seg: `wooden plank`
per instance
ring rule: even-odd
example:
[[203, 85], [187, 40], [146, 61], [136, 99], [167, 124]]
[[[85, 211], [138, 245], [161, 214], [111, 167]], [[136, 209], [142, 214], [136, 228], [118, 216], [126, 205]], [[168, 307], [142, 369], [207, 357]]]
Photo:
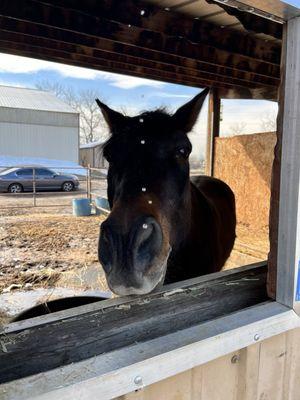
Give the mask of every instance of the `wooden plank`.
[[97, 54], [97, 50], [102, 50], [114, 54], [135, 57], [144, 60], [151, 60], [158, 63], [183, 67], [190, 71], [200, 71], [209, 73], [213, 73], [224, 78], [224, 74], [229, 77], [232, 76], [249, 83], [263, 84], [277, 87], [279, 83], [279, 68], [277, 76], [264, 75], [261, 70], [258, 74], [244, 70], [241, 64], [238, 73], [229, 66], [220, 68], [213, 64], [212, 59], [210, 63], [202, 62], [195, 58], [181, 57], [180, 54], [167, 54], [156, 50], [146, 49], [122, 43], [116, 43], [106, 39], [71, 31], [39, 25], [38, 29], [34, 29], [31, 22], [20, 21], [3, 17], [0, 17], [0, 23], [2, 35], [2, 40], [10, 41], [13, 43], [34, 44], [37, 46], [43, 46], [46, 40], [57, 42], [65, 51], [73, 45], [76, 45], [76, 52], [81, 50], [84, 54], [92, 56]]
[[220, 130], [220, 111], [221, 103], [218, 91], [219, 89], [213, 88], [210, 92], [208, 103], [208, 117], [207, 132], [206, 155], [206, 163], [205, 174], [213, 177], [214, 161], [214, 156], [215, 138], [219, 136]]
[[84, 4], [73, 0], [54, 0], [51, 3], [61, 7], [75, 9], [90, 15], [101, 16], [109, 20], [117, 21], [123, 24], [134, 26], [147, 30], [155, 32], [160, 32], [172, 36], [185, 37], [193, 43], [204, 44], [225, 50], [231, 53], [240, 54], [276, 64], [280, 64], [280, 50], [278, 45], [254, 37], [245, 32], [238, 32], [232, 29], [220, 28], [214, 24], [202, 19], [194, 19], [179, 12], [174, 12], [174, 6], [171, 12], [167, 11], [160, 7], [143, 1], [133, 0], [127, 0], [121, 4], [119, 0], [103, 0], [98, 4], [96, 10], [93, 0], [84, 1]]
[[264, 341], [260, 344], [259, 367], [258, 373], [259, 375], [258, 383], [257, 400], [262, 399], [282, 400], [283, 392], [283, 386], [285, 362], [286, 344], [286, 338], [284, 333], [273, 337], [266, 341]]
[[254, 344], [242, 349], [239, 353], [237, 362], [239, 366], [237, 390], [237, 395], [236, 399], [251, 400], [255, 400], [257, 397], [257, 388], [259, 372], [259, 362], [260, 344]]
[[164, 52], [170, 54], [179, 54], [184, 57], [194, 58], [211, 64], [230, 67], [237, 70], [243, 70], [268, 76], [278, 76], [279, 72], [278, 63], [277, 65], [254, 59], [248, 56], [238, 54], [230, 53], [224, 50], [203, 44], [195, 43], [185, 39], [185, 35], [180, 36], [176, 35], [167, 35], [161, 32], [156, 32], [125, 24], [109, 20], [99, 16], [88, 15], [77, 10], [59, 7], [55, 7], [45, 3], [41, 4], [40, 3], [27, 0], [23, 8], [17, 7], [16, 0], [5, 1], [1, 9], [1, 15], [6, 16], [10, 16], [15, 19], [30, 21], [33, 25], [35, 32], [38, 32], [40, 24], [70, 31], [85, 33], [86, 35], [100, 37], [122, 43], [134, 45], [140, 48], [144, 48]]
[[[224, 76], [201, 70], [190, 69], [176, 65], [163, 63], [136, 57], [99, 50], [91, 49], [86, 49], [84, 46], [65, 44], [63, 50], [60, 42], [33, 37], [26, 37], [22, 35], [9, 33], [0, 31], [1, 38], [0, 43], [0, 48], [4, 51], [11, 51], [13, 49], [24, 54], [29, 52], [34, 53], [60, 57], [67, 63], [70, 58], [74, 61], [78, 61], [87, 65], [91, 65], [95, 68], [107, 67], [111, 69], [118, 68], [116, 69], [132, 70], [140, 73], [151, 74], [155, 76], [162, 76], [166, 79], [175, 79], [179, 82], [194, 82], [194, 85], [200, 86], [203, 81], [207, 85], [218, 85], [222, 87], [242, 87], [253, 89], [257, 87], [254, 83], [230, 77], [224, 83]], [[276, 91], [277, 87], [273, 85], [264, 84], [265, 90]]]
[[286, 26], [284, 26], [283, 35], [283, 44], [281, 66], [281, 83], [279, 89], [279, 99], [277, 121], [277, 128], [276, 135], [277, 139], [274, 151], [274, 159], [272, 167], [271, 182], [270, 214], [269, 217], [269, 229], [270, 251], [268, 257], [268, 271], [267, 288], [269, 296], [274, 299], [276, 298], [277, 274], [278, 238], [279, 211], [280, 195], [280, 179], [281, 163], [282, 141], [283, 129], [284, 107], [285, 88], [286, 68], [286, 45], [287, 41], [286, 30]]
[[[0, 383], [48, 370], [131, 345], [137, 341], [145, 341], [189, 327], [212, 318], [216, 318], [239, 309], [257, 304], [267, 299], [265, 290], [266, 268], [262, 267], [253, 271], [245, 271], [226, 278], [219, 278], [208, 283], [198, 284], [175, 290], [174, 296], [170, 291], [163, 294], [153, 294], [136, 298], [125, 304], [106, 308], [101, 310], [45, 325], [27, 329], [16, 333], [8, 333], [1, 337], [6, 350], [0, 354]], [[223, 302], [218, 302], [221, 297]]]
[[298, 400], [299, 398], [300, 369], [300, 329], [295, 329], [290, 331], [285, 334], [286, 338], [286, 353], [281, 357], [285, 357], [285, 371], [283, 389], [282, 388], [283, 393], [282, 400]]
[[[123, 296], [86, 305], [74, 308], [30, 319], [9, 324], [0, 331], [1, 334], [15, 333], [30, 328], [36, 327], [47, 324], [51, 322], [57, 322], [64, 319], [76, 317], [86, 313], [104, 310], [109, 307], [113, 307], [133, 301], [134, 296]], [[155, 296], [162, 295], [175, 290], [188, 288], [194, 285], [207, 284], [211, 281], [218, 279], [231, 279], [230, 277], [235, 276], [237, 273], [254, 271], [262, 267], [266, 267], [266, 261], [260, 262], [233, 269], [218, 272], [178, 282], [162, 286], [162, 287], [155, 292]]]
[[[237, 391], [238, 375], [238, 370], [239, 366], [238, 363], [232, 363], [231, 361], [232, 357], [237, 354], [231, 353], [220, 358], [216, 360], [203, 365], [202, 370], [202, 384], [201, 397], [204, 399], [225, 400], [236, 400]], [[224, 371], [226, 371], [226, 377], [224, 380]]]
[[[125, 394], [149, 385], [190, 369], [254, 343], [268, 338], [299, 326], [299, 318], [293, 311], [275, 302], [255, 306], [205, 323], [145, 342], [135, 344], [129, 347], [56, 369], [1, 385], [0, 390], [0, 397], [4, 400], [22, 400], [35, 398], [37, 400], [67, 400], [71, 399], [89, 400], [95, 398], [106, 400]], [[142, 379], [142, 384], [135, 384], [135, 378], [138, 374]]]
[[149, 400], [156, 399], [173, 400], [184, 388], [185, 390], [182, 398], [187, 398], [191, 400], [216, 400], [220, 399], [237, 400], [260, 400], [265, 399], [276, 400], [299, 400], [300, 366], [300, 329], [294, 329], [227, 355], [175, 376], [145, 387], [140, 390], [118, 398], [117, 400]]
[[289, 21], [287, 26], [286, 64], [285, 81], [283, 123], [282, 148], [280, 187], [279, 222], [278, 231], [278, 252], [277, 275], [277, 291], [276, 298], [279, 302], [295, 309], [300, 313], [300, 239], [300, 158], [299, 154], [300, 144], [300, 34], [300, 16]]

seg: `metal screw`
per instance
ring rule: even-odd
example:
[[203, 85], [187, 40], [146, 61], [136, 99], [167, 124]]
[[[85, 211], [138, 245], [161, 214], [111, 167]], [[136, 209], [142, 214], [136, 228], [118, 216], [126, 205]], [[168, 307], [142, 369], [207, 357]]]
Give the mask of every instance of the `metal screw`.
[[134, 379], [134, 383], [137, 385], [142, 385], [143, 383], [142, 377], [140, 376], [136, 376]]
[[142, 192], [146, 192], [146, 187], [142, 187]]
[[145, 144], [145, 140], [141, 140], [140, 142], [141, 144]]
[[148, 225], [146, 224], [144, 224], [142, 225], [143, 229], [147, 229], [148, 227]]
[[260, 339], [260, 335], [259, 334], [255, 334], [254, 336], [254, 340], [257, 341]]
[[231, 362], [231, 363], [235, 364], [236, 363], [239, 361], [239, 356], [238, 355], [234, 355], [233, 357], [232, 355]]

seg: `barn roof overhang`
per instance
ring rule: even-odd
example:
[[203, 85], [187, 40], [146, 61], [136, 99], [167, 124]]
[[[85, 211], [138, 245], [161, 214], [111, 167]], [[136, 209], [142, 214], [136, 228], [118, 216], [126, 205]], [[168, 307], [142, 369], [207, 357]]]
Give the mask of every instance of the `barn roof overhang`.
[[[2, 0], [0, 12], [0, 51], [85, 67], [199, 87], [208, 86], [218, 88], [221, 98], [254, 98], [276, 100], [280, 79], [280, 68], [282, 24], [287, 17], [299, 10], [278, 1], [256, 0], [251, 1], [252, 6], [248, 6], [249, 0], [243, 0], [243, 4], [232, 0], [169, 0], [127, 1], [111, 0], [78, 2], [74, 0], [54, 0], [50, 2], [35, 0], [24, 0], [21, 8], [18, 0]], [[273, 14], [268, 14], [270, 4], [275, 5]]]

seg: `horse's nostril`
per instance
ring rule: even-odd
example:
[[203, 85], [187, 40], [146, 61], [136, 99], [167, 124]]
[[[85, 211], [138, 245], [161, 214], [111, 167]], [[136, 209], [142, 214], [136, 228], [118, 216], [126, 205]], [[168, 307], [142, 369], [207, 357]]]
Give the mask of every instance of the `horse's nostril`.
[[134, 264], [136, 268], [141, 269], [145, 269], [150, 266], [151, 262], [154, 258], [160, 251], [162, 246], [162, 231], [159, 225], [154, 218], [149, 217], [137, 228], [134, 241], [133, 248], [133, 254]]

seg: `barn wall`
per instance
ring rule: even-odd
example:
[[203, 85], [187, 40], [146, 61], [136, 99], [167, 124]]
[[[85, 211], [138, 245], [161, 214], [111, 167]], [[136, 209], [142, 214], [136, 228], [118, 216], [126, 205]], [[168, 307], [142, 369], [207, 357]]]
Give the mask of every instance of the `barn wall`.
[[54, 126], [38, 124], [22, 124], [16, 123], [0, 122], [0, 154], [18, 157], [38, 157], [78, 162], [78, 126], [74, 127]]
[[79, 114], [77, 113], [57, 112], [40, 110], [24, 109], [19, 109], [4, 107], [0, 107], [0, 122], [6, 122], [22, 124], [30, 124], [47, 125], [65, 127], [79, 127]]
[[214, 176], [223, 180], [231, 187], [236, 197], [237, 214], [238, 222], [245, 225], [249, 225], [254, 229], [268, 228], [269, 218], [270, 188], [271, 172], [273, 157], [273, 153], [276, 140], [275, 133], [257, 133], [259, 134], [244, 135], [215, 139], [215, 153]]
[[235, 352], [157, 383], [148, 386], [138, 391], [118, 398], [118, 400], [225, 400], [299, 400], [300, 396], [300, 329], [296, 329], [279, 335]]
[[89, 164], [91, 167], [98, 168], [107, 168], [108, 164], [106, 160], [104, 159], [102, 150], [102, 146], [101, 145], [99, 146], [83, 148], [80, 148], [79, 156], [81, 165], [87, 167]]

